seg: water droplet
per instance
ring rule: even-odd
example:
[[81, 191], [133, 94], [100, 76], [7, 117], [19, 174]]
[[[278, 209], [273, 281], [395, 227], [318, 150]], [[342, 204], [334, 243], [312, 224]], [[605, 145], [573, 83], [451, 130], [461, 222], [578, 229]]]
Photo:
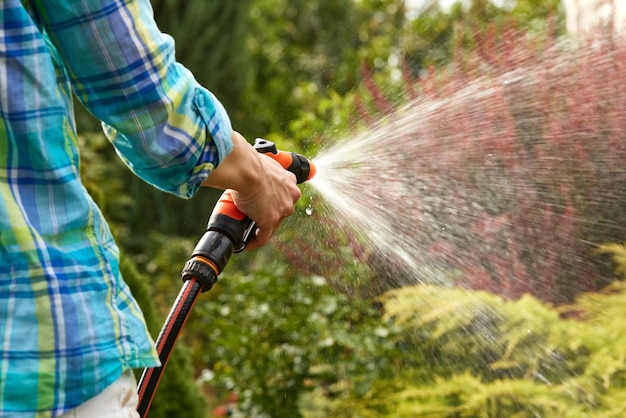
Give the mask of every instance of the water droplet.
[[305, 209], [305, 213], [310, 216], [313, 214], [313, 209], [311, 205], [310, 205]]

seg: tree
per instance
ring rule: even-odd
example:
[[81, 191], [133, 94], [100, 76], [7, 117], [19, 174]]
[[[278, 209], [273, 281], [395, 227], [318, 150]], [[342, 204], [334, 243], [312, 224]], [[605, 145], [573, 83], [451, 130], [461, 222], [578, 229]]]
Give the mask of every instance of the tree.
[[161, 0], [152, 1], [156, 20], [162, 31], [171, 35], [175, 41], [177, 59], [192, 71], [198, 81], [214, 93], [231, 112], [231, 116], [236, 119], [240, 118], [241, 97], [246, 89], [250, 70], [250, 57], [246, 43], [251, 35], [249, 16], [252, 0], [225, 1]]
[[461, 54], [476, 47], [481, 36], [496, 28], [511, 27], [537, 33], [545, 32], [547, 25], [552, 23], [555, 32], [564, 33], [564, 20], [563, 11], [560, 6], [560, 0], [527, 0], [505, 1], [503, 6], [496, 6], [491, 0], [472, 0], [468, 6], [460, 1], [454, 4], [449, 11], [442, 9], [438, 2], [432, 2], [410, 24], [405, 35], [405, 58], [414, 75], [418, 75], [431, 66], [440, 67], [449, 63], [455, 55]]
[[401, 0], [368, 0], [359, 2], [330, 0], [305, 1], [267, 0], [254, 0], [251, 7], [253, 31], [249, 44], [253, 67], [249, 87], [244, 100], [251, 105], [249, 115], [248, 128], [256, 132], [283, 134], [290, 122], [297, 119], [299, 114], [314, 108], [316, 103], [330, 91], [344, 94], [357, 86], [360, 81], [360, 65], [364, 60], [379, 67], [384, 66], [391, 52], [401, 42], [399, 37], [404, 18]]

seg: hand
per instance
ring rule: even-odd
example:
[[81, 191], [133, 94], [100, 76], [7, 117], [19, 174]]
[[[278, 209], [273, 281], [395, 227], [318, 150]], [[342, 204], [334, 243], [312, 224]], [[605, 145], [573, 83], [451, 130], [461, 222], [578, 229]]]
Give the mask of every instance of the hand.
[[256, 236], [251, 239], [247, 248], [252, 249], [265, 245], [274, 234], [284, 219], [293, 213], [296, 202], [302, 193], [296, 184], [295, 175], [285, 169], [270, 157], [260, 154], [238, 133], [233, 132], [233, 150], [212, 173], [202, 185], [226, 189], [231, 189], [233, 200], [238, 209], [245, 214], [256, 223], [257, 229]]
[[281, 165], [271, 158], [262, 154], [256, 154], [261, 163], [262, 178], [257, 187], [246, 188], [245, 190], [235, 190], [232, 194], [234, 202], [238, 209], [244, 213], [256, 223], [257, 229], [256, 234], [249, 242], [246, 248], [253, 249], [265, 245], [275, 233], [283, 221], [294, 212], [296, 201], [301, 197], [301, 192], [296, 183], [296, 175], [284, 169]]

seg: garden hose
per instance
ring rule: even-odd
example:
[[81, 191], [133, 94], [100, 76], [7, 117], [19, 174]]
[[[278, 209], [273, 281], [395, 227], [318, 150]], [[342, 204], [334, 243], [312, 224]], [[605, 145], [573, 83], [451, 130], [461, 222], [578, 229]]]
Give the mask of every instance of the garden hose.
[[[225, 267], [233, 253], [243, 251], [256, 230], [256, 224], [235, 206], [231, 190], [225, 190], [217, 202], [209, 219], [207, 229], [194, 248], [191, 258], [186, 262], [181, 274], [183, 285], [167, 317], [156, 342], [156, 347], [161, 363], [161, 367], [145, 368], [138, 384], [138, 412], [142, 418], [147, 415], [161, 377], [177, 339], [200, 293], [210, 290]], [[298, 184], [307, 181], [315, 175], [316, 169], [313, 163], [301, 155], [291, 152], [278, 151], [273, 142], [258, 137], [254, 146], [258, 153], [263, 153], [277, 161], [281, 166], [295, 175]]]

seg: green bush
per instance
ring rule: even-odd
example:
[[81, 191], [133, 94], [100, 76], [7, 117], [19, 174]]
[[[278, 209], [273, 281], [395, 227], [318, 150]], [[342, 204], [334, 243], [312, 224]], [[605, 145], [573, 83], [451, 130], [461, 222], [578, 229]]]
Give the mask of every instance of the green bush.
[[[329, 416], [344, 417], [513, 417], [621, 417], [626, 394], [626, 323], [620, 320], [626, 313], [626, 283], [616, 281], [601, 292], [581, 295], [574, 304], [557, 308], [542, 303], [528, 295], [514, 302], [486, 292], [446, 288], [424, 285], [394, 290], [382, 296], [386, 318], [400, 329], [394, 336], [396, 345], [402, 350], [402, 365], [392, 379], [380, 379], [365, 395], [346, 397]], [[604, 245], [601, 251], [611, 253], [622, 275], [626, 266], [626, 247], [618, 245]]]

